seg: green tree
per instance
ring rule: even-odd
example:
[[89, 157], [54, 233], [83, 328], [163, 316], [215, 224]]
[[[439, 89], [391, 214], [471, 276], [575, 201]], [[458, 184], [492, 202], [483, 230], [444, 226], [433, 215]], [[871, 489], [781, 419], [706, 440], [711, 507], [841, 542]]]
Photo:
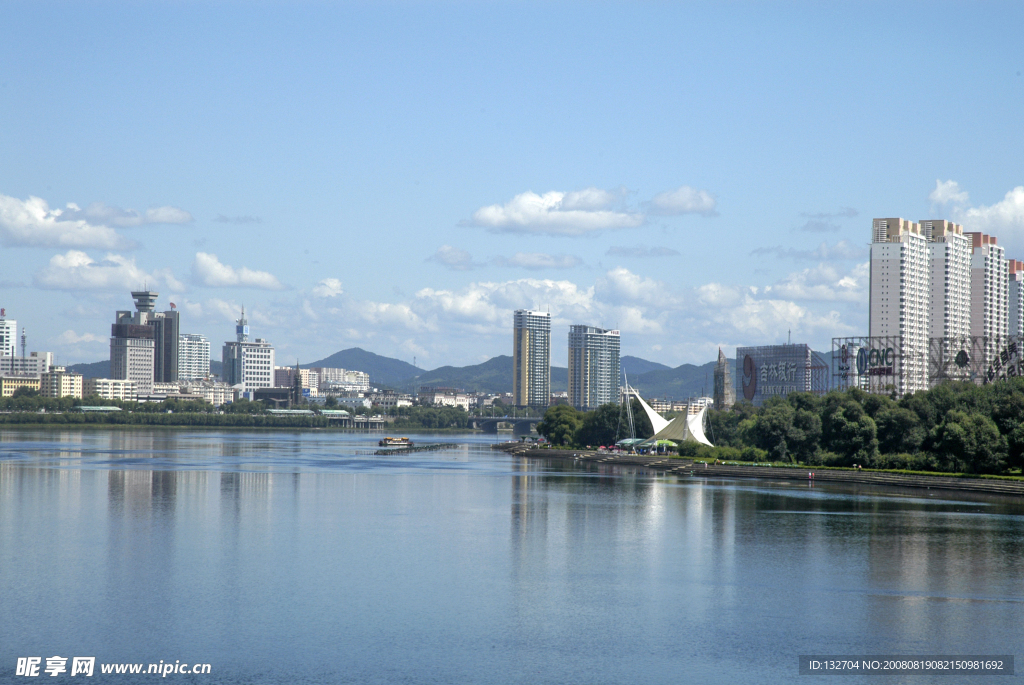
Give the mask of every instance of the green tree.
[[770, 398], [756, 417], [751, 432], [756, 446], [767, 451], [770, 459], [774, 461], [788, 461], [790, 456], [790, 449], [787, 441], [792, 431], [795, 411], [791, 405], [779, 398]]
[[957, 410], [950, 410], [945, 416], [942, 422], [933, 431], [931, 437], [932, 449], [952, 466], [953, 470], [961, 470], [971, 473], [1000, 473], [1006, 469], [1006, 440], [1001, 436], [995, 423], [989, 418], [979, 413], [968, 413]]
[[874, 421], [865, 412], [861, 404], [857, 401], [864, 393], [858, 391], [845, 393], [833, 392], [828, 394], [823, 402], [821, 422], [822, 426], [821, 448], [842, 457], [841, 461], [845, 466], [855, 463], [869, 464], [877, 457], [878, 451], [877, 429]]
[[581, 418], [580, 425], [575, 435], [575, 444], [595, 446], [610, 445], [622, 438], [616, 434], [620, 431], [620, 404], [609, 403], [601, 406], [595, 410], [584, 414]]
[[893, 404], [880, 409], [874, 418], [877, 428], [879, 451], [883, 454], [915, 453], [919, 451], [927, 435], [918, 415], [911, 410]]
[[822, 432], [822, 423], [819, 411], [801, 408], [794, 413], [793, 425], [787, 440], [788, 445], [796, 461], [806, 463], [811, 461], [819, 449]]
[[557, 405], [547, 409], [542, 420], [536, 427], [537, 432], [548, 440], [551, 444], [561, 446], [571, 444], [580, 425], [580, 414], [574, 407], [567, 405]]

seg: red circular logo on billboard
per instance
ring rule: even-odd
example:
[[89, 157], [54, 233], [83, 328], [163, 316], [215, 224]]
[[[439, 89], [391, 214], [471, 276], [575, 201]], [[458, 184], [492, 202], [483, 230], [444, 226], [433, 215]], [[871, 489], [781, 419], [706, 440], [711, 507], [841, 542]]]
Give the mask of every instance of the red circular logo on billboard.
[[743, 365], [743, 373], [742, 386], [744, 398], [751, 402], [756, 394], [757, 384], [756, 364], [750, 355], [745, 355]]

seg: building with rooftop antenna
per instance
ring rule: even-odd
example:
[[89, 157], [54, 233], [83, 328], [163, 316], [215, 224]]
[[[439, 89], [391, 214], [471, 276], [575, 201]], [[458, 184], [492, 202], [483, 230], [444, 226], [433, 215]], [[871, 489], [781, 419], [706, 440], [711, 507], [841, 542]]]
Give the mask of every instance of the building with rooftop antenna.
[[250, 330], [243, 306], [240, 317], [236, 322], [236, 341], [225, 343], [222, 350], [223, 376], [225, 383], [234, 386], [240, 386], [243, 392], [250, 393], [259, 388], [275, 388], [275, 351], [272, 345], [262, 338], [257, 338], [253, 341], [249, 341]]
[[180, 318], [175, 308], [164, 312], [155, 312], [155, 305], [160, 293], [142, 290], [131, 292], [137, 311], [121, 310], [116, 312], [115, 321], [112, 325], [110, 346], [111, 378], [117, 380], [132, 380], [139, 395], [151, 392], [153, 383], [172, 383], [178, 381], [178, 359]]

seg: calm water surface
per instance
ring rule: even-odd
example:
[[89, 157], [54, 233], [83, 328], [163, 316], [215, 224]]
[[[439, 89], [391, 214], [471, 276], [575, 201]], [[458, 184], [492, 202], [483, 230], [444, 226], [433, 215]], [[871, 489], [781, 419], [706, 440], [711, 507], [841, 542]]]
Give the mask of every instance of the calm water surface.
[[[0, 682], [33, 682], [14, 675], [17, 656], [95, 656], [98, 663], [172, 661], [211, 663], [209, 676], [168, 675], [165, 682], [230, 683], [741, 683], [817, 682], [829, 677], [796, 675], [798, 654], [1024, 654], [1024, 505], [1020, 501], [868, 487], [659, 477], [631, 469], [593, 470], [563, 462], [525, 461], [490, 449], [487, 437], [418, 437], [416, 441], [452, 443], [450, 450], [389, 457], [372, 456], [379, 436], [327, 433], [0, 431]], [[1006, 682], [1006, 677], [853, 677], [840, 682]], [[153, 682], [157, 676], [97, 676], [85, 682]], [[44, 682], [78, 681], [65, 674]]]

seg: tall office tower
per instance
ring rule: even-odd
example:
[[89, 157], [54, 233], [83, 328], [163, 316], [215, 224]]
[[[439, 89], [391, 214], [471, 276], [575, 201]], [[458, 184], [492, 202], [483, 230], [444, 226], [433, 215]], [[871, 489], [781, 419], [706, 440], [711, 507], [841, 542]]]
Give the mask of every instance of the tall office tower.
[[[922, 220], [919, 225], [928, 242], [930, 270], [929, 338], [960, 339], [970, 335], [971, 239], [963, 233], [963, 226], [944, 220]], [[951, 343], [959, 350], [959, 343]]]
[[513, 401], [516, 406], [547, 407], [550, 401], [550, 314], [546, 312], [536, 312], [528, 310], [515, 310], [514, 315], [513, 365]]
[[572, 325], [569, 332], [568, 343], [568, 387], [569, 403], [579, 409], [590, 410], [607, 403], [617, 403], [619, 394], [620, 358], [620, 334], [618, 330], [607, 330], [585, 325]]
[[869, 335], [873, 337], [891, 337], [900, 365], [896, 390], [901, 394], [927, 389], [927, 378], [930, 290], [930, 271], [928, 242], [921, 230], [920, 224], [900, 218], [873, 219], [870, 268], [869, 311]]
[[179, 381], [179, 344], [180, 319], [178, 311], [172, 305], [172, 309], [164, 312], [155, 312], [148, 324], [155, 327], [154, 336], [155, 349], [154, 356], [154, 382], [173, 383]]
[[998, 245], [995, 237], [976, 232], [966, 234], [972, 239], [973, 253], [971, 267], [971, 335], [984, 338], [986, 358], [983, 362], [987, 365], [1006, 343], [1005, 338], [1009, 331], [1008, 280], [1008, 266], [1003, 247]]
[[16, 356], [17, 328], [17, 322], [13, 319], [6, 318], [5, 309], [0, 309], [0, 357], [8, 356], [12, 357]]
[[[152, 330], [149, 335], [140, 337], [134, 334], [128, 337], [135, 339], [152, 339], [153, 357], [153, 382], [176, 382], [178, 378], [178, 338], [180, 321], [179, 314], [172, 303], [172, 309], [164, 312], [155, 312], [155, 303], [159, 293], [151, 291], [132, 291], [132, 296], [136, 306], [136, 312], [124, 311], [117, 311], [115, 325], [149, 326]], [[138, 385], [137, 389], [140, 394], [147, 394], [150, 390]], [[128, 344], [117, 344], [121, 354]], [[115, 361], [111, 356], [112, 368]], [[115, 345], [112, 340], [112, 354]]]
[[715, 409], [722, 410], [729, 410], [735, 403], [735, 389], [732, 378], [731, 371], [731, 364], [719, 347], [719, 353], [713, 376], [713, 404]]
[[210, 343], [204, 336], [196, 334], [180, 334], [178, 350], [178, 375], [180, 380], [197, 380], [207, 378], [210, 373]]
[[112, 379], [133, 381], [137, 393], [142, 395], [151, 393], [154, 380], [155, 352], [155, 335], [158, 329], [150, 323], [158, 293], [147, 291], [136, 291], [131, 293], [136, 305], [136, 312], [122, 310], [116, 311], [115, 322], [111, 327], [110, 352], [110, 374]]
[[236, 341], [224, 343], [222, 354], [224, 381], [230, 385], [242, 385], [243, 392], [250, 392], [258, 388], [275, 387], [275, 351], [272, 345], [262, 338], [256, 338], [254, 342], [249, 341], [249, 328], [243, 306], [240, 319], [236, 320]]
[[1024, 336], [1024, 262], [1016, 260], [1008, 260], [1008, 331], [1010, 336]]

